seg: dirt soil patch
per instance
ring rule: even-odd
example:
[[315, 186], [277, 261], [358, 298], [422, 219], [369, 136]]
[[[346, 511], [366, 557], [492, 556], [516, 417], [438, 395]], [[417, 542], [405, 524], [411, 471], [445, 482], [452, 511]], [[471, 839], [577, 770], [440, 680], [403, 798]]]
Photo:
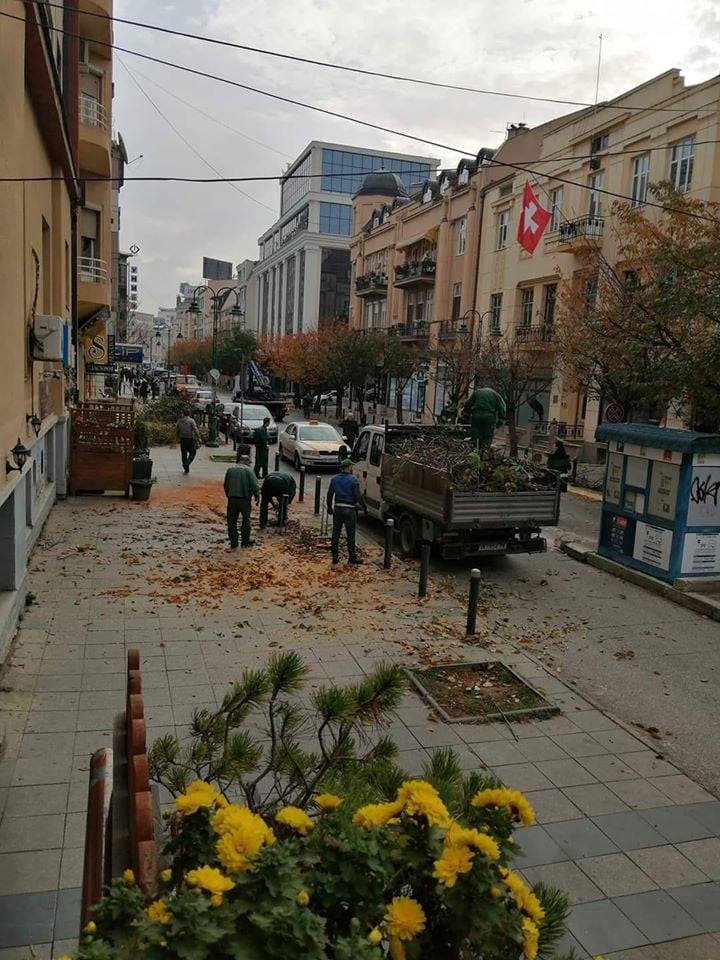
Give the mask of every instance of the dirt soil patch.
[[466, 718], [491, 720], [537, 712], [546, 713], [554, 709], [545, 698], [498, 660], [484, 663], [437, 666], [422, 670], [411, 671], [411, 678], [433, 705], [446, 715], [447, 719], [456, 721]]

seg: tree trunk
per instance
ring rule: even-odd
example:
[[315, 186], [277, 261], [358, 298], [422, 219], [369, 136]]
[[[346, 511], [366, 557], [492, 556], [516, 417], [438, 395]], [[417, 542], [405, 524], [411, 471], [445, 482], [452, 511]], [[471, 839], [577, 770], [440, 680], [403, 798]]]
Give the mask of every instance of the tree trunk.
[[403, 406], [402, 402], [403, 396], [403, 390], [396, 390], [396, 421], [399, 425], [403, 423]]
[[516, 420], [516, 410], [508, 408], [507, 413], [507, 422], [509, 441], [509, 457], [513, 459], [518, 459], [518, 434]]

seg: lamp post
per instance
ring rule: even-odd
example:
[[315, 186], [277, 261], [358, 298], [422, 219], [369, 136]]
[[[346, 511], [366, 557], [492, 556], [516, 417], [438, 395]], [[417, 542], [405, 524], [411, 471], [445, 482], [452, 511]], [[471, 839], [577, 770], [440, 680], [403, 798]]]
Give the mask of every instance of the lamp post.
[[207, 291], [211, 291], [213, 325], [212, 330], [212, 368], [216, 368], [219, 317], [221, 304], [225, 296], [231, 291], [235, 294], [236, 302], [230, 314], [237, 315], [234, 310], [240, 311], [239, 302], [239, 288], [230, 286], [221, 287], [216, 291], [206, 284], [195, 287], [193, 291], [189, 312], [196, 316], [201, 312], [198, 302], [198, 295]]

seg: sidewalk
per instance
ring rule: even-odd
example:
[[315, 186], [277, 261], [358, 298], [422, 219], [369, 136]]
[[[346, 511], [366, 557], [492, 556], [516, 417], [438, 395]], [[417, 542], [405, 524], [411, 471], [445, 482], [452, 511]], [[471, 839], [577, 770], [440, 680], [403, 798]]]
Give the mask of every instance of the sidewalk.
[[[226, 544], [220, 483], [226, 464], [212, 463], [203, 448], [188, 478], [181, 474], [177, 450], [153, 450], [157, 483], [148, 506], [118, 499], [76, 498], [57, 505], [44, 532], [45, 548], [32, 565], [29, 583], [37, 598], [22, 622], [0, 696], [0, 726], [6, 733], [0, 773], [0, 960], [24, 957], [31, 942], [39, 960], [69, 951], [77, 931], [89, 754], [110, 742], [113, 716], [124, 707], [125, 650], [140, 647], [149, 741], [166, 732], [183, 733], [195, 706], [216, 704], [232, 677], [284, 646], [299, 650], [310, 666], [313, 684], [358, 678], [381, 658], [406, 663], [500, 656], [563, 709], [562, 715], [534, 723], [449, 725], [431, 718], [422, 700], [408, 693], [390, 733], [401, 751], [399, 763], [416, 774], [434, 746], [454, 746], [465, 769], [488, 768], [510, 785], [526, 791], [538, 814], [538, 824], [517, 834], [522, 851], [518, 864], [529, 882], [545, 880], [565, 888], [573, 902], [567, 941], [582, 959], [601, 954], [608, 960], [716, 960], [720, 949], [720, 802], [655, 753], [645, 741], [595, 708], [523, 652], [494, 636], [484, 649], [463, 644], [464, 613], [453, 583], [433, 577], [428, 601], [416, 600], [417, 566], [396, 561], [390, 574], [381, 569], [379, 547], [364, 539], [366, 563], [359, 573], [345, 566], [331, 572], [325, 554], [303, 555], [302, 569], [287, 562], [302, 547], [268, 530], [250, 553], [229, 553]], [[311, 502], [295, 512], [311, 514]]]

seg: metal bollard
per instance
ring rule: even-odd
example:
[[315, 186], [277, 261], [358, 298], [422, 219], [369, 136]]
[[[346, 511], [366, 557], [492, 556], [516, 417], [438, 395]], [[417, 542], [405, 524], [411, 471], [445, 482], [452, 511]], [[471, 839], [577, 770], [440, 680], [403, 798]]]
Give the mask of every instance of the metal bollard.
[[279, 450], [278, 450], [275, 455], [274, 467], [274, 471], [278, 471], [280, 467], [280, 454]]
[[314, 508], [314, 515], [320, 515], [321, 491], [321, 480], [320, 476], [316, 476], [315, 481]]
[[429, 571], [431, 544], [424, 541], [421, 545], [420, 572], [418, 591], [418, 597], [423, 598], [427, 596], [428, 577]]
[[288, 503], [289, 499], [288, 494], [282, 494], [281, 499], [280, 507], [279, 526], [284, 533], [288, 520]]
[[470, 576], [470, 582], [467, 613], [466, 632], [466, 636], [473, 636], [476, 632], [477, 606], [478, 602], [481, 582], [481, 571], [476, 568], [472, 568]]
[[386, 520], [385, 529], [385, 547], [383, 567], [387, 570], [391, 569], [394, 532], [394, 519], [390, 518]]
[[300, 472], [299, 487], [298, 502], [300, 503], [304, 502], [305, 487], [306, 469], [304, 466], [300, 466]]

